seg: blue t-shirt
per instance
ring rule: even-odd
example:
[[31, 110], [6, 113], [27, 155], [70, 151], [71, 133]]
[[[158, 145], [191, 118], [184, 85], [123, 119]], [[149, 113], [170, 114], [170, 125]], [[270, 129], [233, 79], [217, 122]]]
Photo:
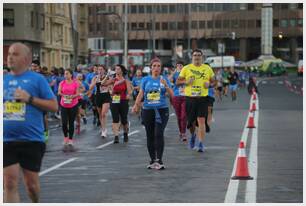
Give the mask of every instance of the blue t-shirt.
[[178, 78], [180, 73], [176, 71], [173, 75], [173, 88], [174, 96], [185, 96], [184, 94], [184, 90], [185, 86], [183, 85], [176, 85], [176, 82]]
[[88, 96], [86, 94], [89, 89], [89, 86], [86, 81], [83, 80], [82, 83], [83, 87], [84, 85], [85, 91], [83, 93], [84, 95], [83, 96], [84, 100], [88, 100]]
[[213, 97], [214, 97], [214, 92], [215, 94], [214, 89], [214, 87], [209, 87], [208, 94], [208, 96]]
[[[86, 81], [88, 85], [90, 85], [92, 80], [92, 79], [97, 75], [93, 72], [90, 73], [89, 72], [85, 80]], [[96, 86], [95, 86], [92, 92], [92, 94], [95, 94], [96, 90]]]
[[33, 106], [34, 105], [19, 102], [15, 102], [14, 95], [16, 89], [19, 88], [26, 91], [31, 95], [42, 99], [54, 99], [55, 97], [51, 89], [46, 80], [42, 75], [31, 71], [27, 71], [20, 75], [16, 75], [8, 74], [4, 76], [4, 86], [3, 101], [4, 105], [3, 109], [4, 113], [3, 118], [4, 138], [4, 142], [13, 141], [37, 141], [44, 142], [44, 138], [43, 111], [37, 107]]
[[[141, 82], [143, 77], [138, 77], [134, 76], [132, 80], [132, 85], [135, 87], [140, 86]], [[136, 95], [137, 94], [136, 90], [133, 91], [134, 95]]]
[[170, 82], [169, 80], [162, 77], [158, 77], [157, 79], [153, 79], [151, 75], [150, 75], [143, 78], [141, 84], [141, 88], [144, 92], [144, 100], [143, 109], [166, 108], [168, 107], [165, 94], [166, 93], [166, 89], [163, 84], [160, 83], [161, 78], [165, 79], [168, 85], [169, 86], [170, 86]]

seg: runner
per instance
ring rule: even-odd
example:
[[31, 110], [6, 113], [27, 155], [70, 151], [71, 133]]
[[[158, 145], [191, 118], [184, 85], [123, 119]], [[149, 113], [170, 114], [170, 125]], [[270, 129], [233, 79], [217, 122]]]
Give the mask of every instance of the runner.
[[[63, 130], [64, 138], [64, 146], [73, 146], [74, 124], [77, 115], [78, 105], [78, 101], [80, 93], [79, 89], [79, 85], [77, 81], [72, 79], [72, 77], [73, 73], [71, 69], [66, 69], [65, 72], [65, 80], [60, 83], [59, 86], [58, 93], [61, 97], [61, 103], [60, 101], [61, 108], [62, 130]], [[69, 128], [68, 126], [69, 123]]]
[[185, 89], [185, 85], [183, 84], [178, 84], [177, 86], [177, 80], [181, 71], [183, 67], [183, 62], [179, 60], [176, 64], [176, 67], [175, 72], [170, 75], [169, 78], [170, 81], [173, 82], [173, 88], [174, 96], [172, 100], [172, 104], [176, 114], [177, 118], [177, 122], [180, 134], [179, 135], [180, 140], [185, 141], [183, 142], [187, 141], [186, 130], [187, 119], [186, 116], [186, 105], [184, 89]]
[[44, 77], [36, 72], [31, 71], [30, 67], [32, 55], [30, 49], [25, 45], [21, 43], [14, 43], [9, 47], [7, 60], [8, 66], [12, 71], [4, 76], [3, 105], [4, 105], [3, 116], [3, 181], [4, 179], [3, 188], [4, 202], [20, 202], [18, 190], [20, 171], [22, 172], [26, 190], [28, 195], [32, 202], [39, 203], [40, 193], [39, 173], [46, 146], [44, 140], [43, 111], [55, 112], [58, 108], [56, 98]]
[[142, 76], [142, 71], [141, 69], [137, 69], [136, 72], [136, 76], [134, 76], [132, 80], [133, 92], [133, 98], [135, 101], [138, 94], [140, 89], [140, 85], [143, 77]]
[[215, 101], [215, 100], [214, 96], [215, 92], [214, 82], [211, 82], [210, 84], [207, 98], [208, 102], [208, 113], [205, 119], [206, 133], [209, 133], [210, 131], [210, 126], [212, 122], [213, 105]]
[[110, 107], [113, 120], [112, 129], [113, 127], [114, 139], [114, 144], [120, 143], [119, 142], [119, 133], [120, 127], [119, 118], [123, 127], [124, 133], [124, 142], [128, 142], [128, 130], [129, 132], [128, 115], [129, 106], [128, 102], [132, 93], [132, 88], [131, 84], [128, 80], [124, 78], [126, 76], [127, 72], [126, 68], [122, 65], [116, 65], [115, 68], [116, 75], [114, 81], [114, 85], [112, 91], [112, 102]]
[[[81, 124], [81, 118], [84, 117], [84, 111], [86, 107], [86, 102], [84, 100], [84, 95], [85, 95], [88, 88], [87, 89], [84, 87], [88, 87], [87, 83], [85, 86], [83, 83], [83, 74], [79, 73], [78, 73], [76, 77], [76, 81], [77, 81], [79, 85], [79, 89], [80, 95], [78, 101], [78, 109], [76, 119], [76, 132], [79, 136], [80, 132]], [[86, 120], [85, 121], [86, 123]]]
[[106, 68], [102, 65], [100, 65], [96, 68], [98, 68], [98, 75], [95, 76], [92, 80], [90, 87], [89, 92], [95, 88], [96, 88], [95, 95], [96, 103], [94, 104], [98, 107], [97, 108], [101, 128], [101, 137], [106, 139], [107, 135], [107, 124], [106, 122], [107, 118], [107, 114], [109, 110], [110, 106], [111, 99], [110, 92], [110, 86], [113, 82], [113, 80], [108, 77]]
[[225, 67], [222, 73], [223, 87], [223, 95], [227, 97], [228, 95], [228, 89], [229, 83], [228, 76], [229, 72], [227, 68]]
[[217, 83], [216, 92], [217, 102], [223, 101], [222, 100], [222, 85], [223, 87], [222, 82], [223, 82], [222, 77], [221, 69], [218, 69], [216, 75], [216, 79]]
[[148, 76], [143, 78], [140, 90], [134, 105], [132, 111], [136, 113], [139, 112], [141, 104], [141, 99], [144, 97], [143, 111], [142, 116], [142, 120], [144, 124], [146, 132], [147, 140], [147, 147], [151, 160], [147, 168], [152, 169], [154, 168], [159, 170], [165, 168], [162, 160], [164, 148], [164, 130], [167, 124], [169, 117], [169, 110], [166, 99], [166, 91], [170, 96], [171, 99], [173, 96], [173, 90], [169, 87], [170, 83], [168, 79], [163, 78], [161, 75], [161, 61], [157, 58], [151, 60], [151, 68], [152, 74]]
[[231, 93], [232, 101], [235, 101], [237, 98], [237, 91], [239, 79], [239, 77], [237, 73], [234, 69], [234, 67], [231, 67], [230, 70], [228, 77], [229, 81], [229, 88]]
[[[203, 54], [201, 50], [197, 49], [192, 52], [192, 64], [186, 65], [182, 70], [177, 81], [177, 84], [186, 84], [185, 89], [186, 102], [187, 122], [187, 126], [190, 130], [191, 136], [189, 143], [190, 148], [195, 148], [199, 152], [203, 152], [205, 148], [203, 143], [205, 136], [205, 117], [207, 116], [208, 104], [207, 95], [208, 97], [208, 88], [211, 80], [214, 76], [213, 70], [207, 65], [202, 64], [203, 60]], [[195, 147], [195, 142], [197, 136], [199, 141], [197, 147]], [[196, 126], [198, 127], [197, 134], [196, 133]]]
[[[94, 126], [96, 123], [98, 127], [100, 124], [99, 117], [96, 105], [96, 94], [95, 96], [96, 91], [96, 87], [93, 88], [89, 94], [88, 92], [88, 97], [90, 98], [92, 106], [93, 116], [93, 122]], [[88, 85], [92, 85], [91, 84], [92, 79], [98, 74], [97, 66], [99, 65], [95, 65], [92, 67], [92, 71], [87, 75], [86, 81]]]

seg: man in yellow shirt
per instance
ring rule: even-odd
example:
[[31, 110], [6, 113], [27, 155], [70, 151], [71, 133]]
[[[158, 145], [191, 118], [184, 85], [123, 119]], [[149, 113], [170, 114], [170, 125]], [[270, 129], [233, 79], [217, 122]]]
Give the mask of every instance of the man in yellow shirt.
[[[189, 128], [191, 135], [191, 137], [189, 141], [189, 145], [192, 150], [195, 146], [195, 140], [197, 136], [199, 141], [197, 147], [197, 152], [204, 152], [204, 147], [203, 143], [205, 136], [205, 118], [208, 112], [208, 101], [207, 99], [209, 86], [214, 76], [214, 73], [210, 66], [203, 64], [203, 54], [201, 50], [195, 49], [192, 53], [192, 63], [185, 66], [181, 71], [178, 79], [176, 84], [185, 84], [186, 107], [187, 119], [187, 128]], [[197, 134], [196, 133], [196, 126], [198, 127]]]

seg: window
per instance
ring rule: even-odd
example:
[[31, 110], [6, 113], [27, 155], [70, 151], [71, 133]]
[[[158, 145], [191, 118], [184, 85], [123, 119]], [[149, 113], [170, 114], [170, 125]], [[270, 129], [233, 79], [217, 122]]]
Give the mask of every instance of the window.
[[31, 11], [31, 26], [33, 29], [34, 25], [34, 17], [35, 19], [34, 13], [35, 12]]
[[39, 16], [38, 12], [35, 12], [36, 25], [36, 29], [40, 28], [39, 27]]
[[223, 6], [223, 10], [226, 11], [231, 11], [232, 9], [232, 4], [230, 3], [224, 3]]
[[131, 13], [137, 13], [137, 6], [136, 5], [132, 5], [131, 8]]
[[143, 5], [139, 5], [138, 10], [139, 13], [145, 13], [144, 10], [144, 6]]
[[215, 6], [215, 11], [222, 11], [222, 3], [216, 3]]
[[152, 13], [152, 5], [148, 5], [147, 7], [146, 5], [146, 13]]
[[277, 19], [273, 19], [273, 27], [279, 27], [279, 20]]
[[290, 19], [289, 21], [289, 25], [292, 27], [296, 27], [297, 23], [296, 19]]
[[247, 8], [247, 4], [245, 3], [241, 3], [239, 4], [240, 8], [239, 6], [240, 10], [246, 10]]
[[169, 29], [172, 30], [176, 30], [176, 26], [177, 28], [176, 23], [177, 22], [169, 22]]
[[220, 29], [221, 27], [221, 20], [216, 20], [215, 23], [215, 28], [216, 28]]
[[161, 23], [157, 22], [155, 24], [155, 30], [160, 30], [160, 24]]
[[197, 12], [198, 10], [198, 5], [196, 4], [191, 4], [191, 11], [193, 12]]
[[282, 19], [280, 22], [280, 27], [288, 27], [288, 20], [286, 19]]
[[160, 5], [155, 5], [155, 12], [157, 13], [161, 13], [161, 9]]
[[176, 5], [170, 5], [169, 8], [169, 12], [172, 13], [176, 13]]
[[89, 31], [92, 32], [94, 31], [94, 25], [93, 24], [89, 24]]
[[260, 28], [261, 26], [261, 20], [256, 20], [256, 28]]
[[146, 25], [142, 22], [138, 24], [138, 29], [143, 30], [144, 29], [144, 25]]
[[113, 25], [114, 24], [110, 23], [108, 25], [108, 30], [111, 31], [113, 30]]
[[198, 22], [196, 21], [192, 21], [191, 24], [191, 28], [194, 29], [198, 29]]
[[214, 11], [214, 4], [212, 3], [208, 3], [207, 6], [207, 11], [210, 11], [208, 12], [213, 11]]
[[206, 4], [198, 4], [198, 8], [200, 12], [202, 12], [206, 11]]
[[298, 9], [303, 9], [303, 3], [298, 3]]
[[297, 21], [297, 25], [300, 27], [304, 26], [303, 25], [303, 19], [298, 19]]
[[207, 27], [208, 29], [212, 29], [213, 27], [213, 21], [209, 20], [211, 21], [207, 21]]
[[199, 29], [204, 29], [205, 27], [205, 21], [199, 21]]
[[162, 22], [162, 30], [168, 30], [168, 22]]
[[118, 23], [113, 23], [113, 30], [116, 30], [117, 32], [118, 28]]
[[177, 22], [177, 29], [179, 30], [183, 30], [183, 22]]
[[146, 22], [146, 28], [150, 30], [152, 29], [152, 23], [148, 22], [147, 24]]
[[99, 23], [97, 23], [96, 27], [98, 32], [101, 31], [101, 24]]
[[289, 9], [294, 10], [298, 8], [298, 4], [296, 3], [290, 3], [289, 5]]
[[289, 5], [287, 4], [281, 4], [281, 9], [285, 10], [286, 8], [287, 10]]
[[224, 20], [223, 23], [223, 28], [230, 28], [230, 20]]
[[236, 20], [231, 20], [231, 27], [234, 28], [238, 28], [239, 27], [239, 23], [238, 20], [234, 19]]
[[240, 26], [238, 27], [243, 28], [247, 27], [246, 26], [246, 21], [244, 20], [240, 20]]
[[177, 4], [177, 12], [180, 13], [184, 13], [185, 12], [184, 8], [184, 4]]
[[247, 27], [250, 28], [255, 28], [255, 21], [253, 20], [248, 20], [247, 23]]
[[40, 29], [43, 30], [45, 29], [45, 16], [46, 15], [42, 14], [40, 16], [41, 22], [40, 20], [41, 26], [40, 24]]
[[168, 5], [162, 5], [161, 7], [162, 13], [168, 13]]
[[255, 4], [251, 3], [248, 3], [247, 5], [247, 9], [250, 10], [255, 10]]
[[137, 30], [137, 23], [133, 22], [135, 23], [131, 23], [131, 30]]
[[6, 27], [13, 27], [14, 25], [14, 10], [12, 9], [4, 9], [3, 18], [3, 26]]

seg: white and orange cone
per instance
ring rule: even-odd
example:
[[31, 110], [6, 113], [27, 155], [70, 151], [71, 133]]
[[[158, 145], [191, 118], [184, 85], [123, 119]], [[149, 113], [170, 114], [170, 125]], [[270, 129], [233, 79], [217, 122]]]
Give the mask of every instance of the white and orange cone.
[[235, 176], [234, 176], [230, 179], [239, 180], [249, 180], [253, 179], [249, 174], [248, 167], [248, 163], [247, 158], [245, 152], [245, 146], [243, 141], [241, 141], [239, 145], [239, 151], [238, 153], [237, 164]]

